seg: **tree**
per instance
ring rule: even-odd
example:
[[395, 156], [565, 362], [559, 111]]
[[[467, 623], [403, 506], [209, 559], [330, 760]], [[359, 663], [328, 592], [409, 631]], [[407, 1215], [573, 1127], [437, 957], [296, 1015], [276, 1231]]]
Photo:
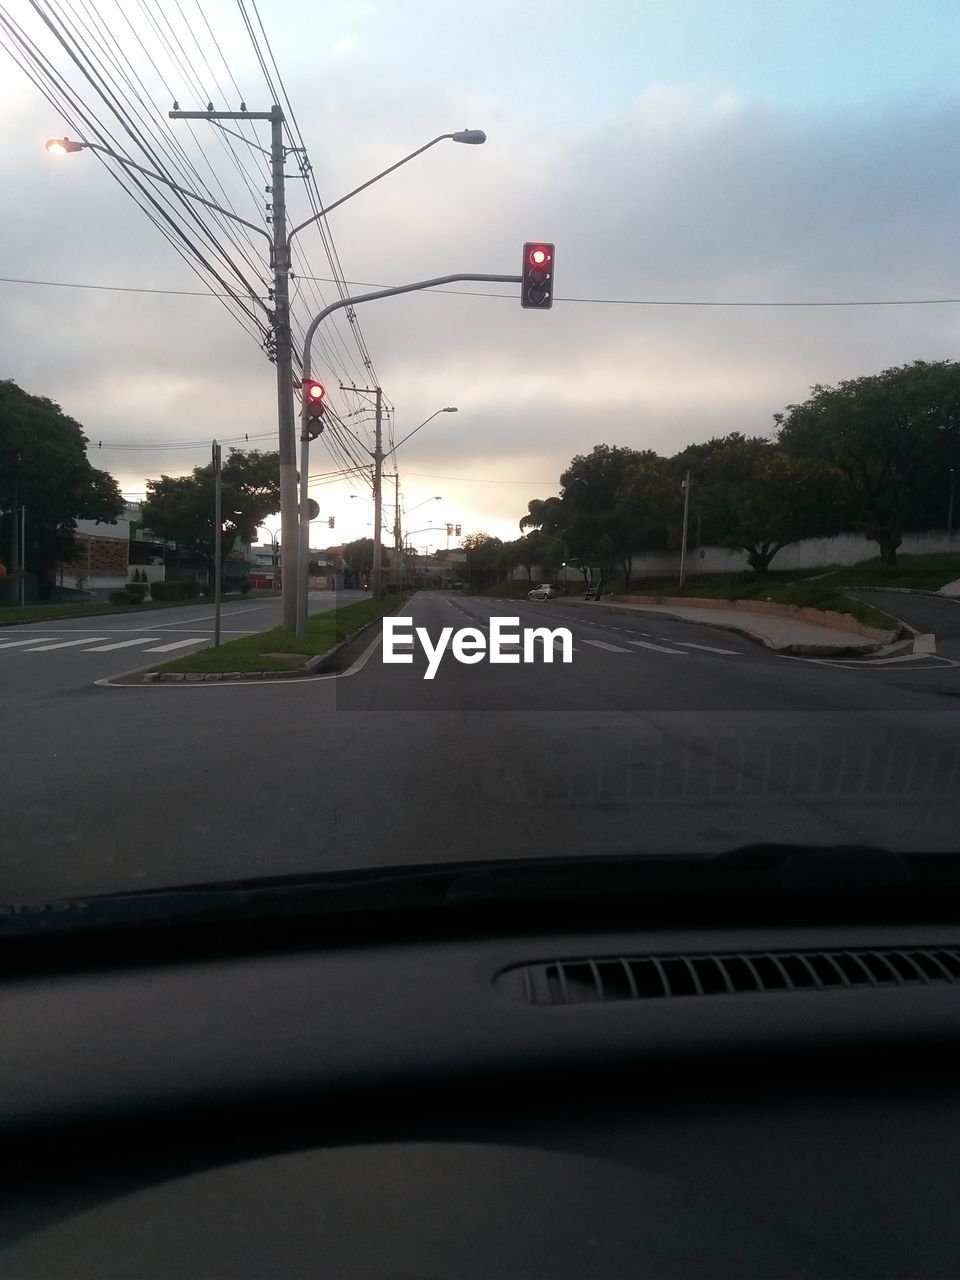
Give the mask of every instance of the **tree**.
[[948, 470], [960, 464], [960, 362], [916, 362], [840, 383], [837, 387], [815, 385], [808, 400], [773, 416], [779, 427], [780, 448], [796, 457], [816, 457], [831, 463], [844, 473], [854, 504], [855, 520], [868, 539], [878, 542], [882, 564], [892, 568], [906, 527], [930, 528], [941, 523]]
[[505, 567], [510, 570], [517, 564], [521, 565], [528, 571], [528, 581], [532, 581], [532, 568], [538, 566], [550, 569], [556, 568], [563, 558], [563, 543], [559, 538], [539, 530], [533, 530], [517, 540], [504, 544], [503, 553]]
[[344, 545], [342, 553], [344, 561], [348, 569], [364, 577], [372, 572], [373, 560], [374, 542], [372, 538], [361, 538]]
[[682, 493], [667, 462], [653, 453], [644, 453], [626, 468], [617, 492], [613, 523], [619, 540], [625, 589], [629, 589], [632, 566], [631, 553], [635, 550], [665, 549], [669, 544], [671, 528], [682, 518]]
[[757, 457], [749, 476], [738, 491], [735, 524], [727, 538], [728, 544], [747, 551], [749, 562], [757, 577], [766, 577], [772, 559], [784, 546], [805, 538], [827, 536], [839, 532], [845, 523], [846, 487], [844, 475], [827, 462], [814, 458], [793, 458], [778, 451]]
[[618, 565], [628, 589], [632, 567], [631, 554], [636, 548], [639, 531], [633, 508], [619, 504], [627, 471], [637, 463], [657, 457], [650, 451], [641, 452], [630, 448], [599, 444], [587, 455], [576, 455], [561, 476], [562, 498], [567, 515], [564, 537], [572, 556], [582, 562], [585, 579], [590, 564]]
[[113, 523], [121, 516], [125, 504], [115, 480], [109, 473], [93, 468], [86, 455], [87, 439], [80, 425], [49, 398], [29, 394], [11, 380], [0, 381], [0, 508], [4, 513], [0, 535], [6, 548], [13, 535], [13, 505], [26, 507], [26, 569], [35, 576], [40, 596], [48, 596], [53, 585], [56, 562], [73, 560], [77, 518]]
[[504, 544], [501, 539], [482, 531], [478, 531], [467, 535], [462, 539], [461, 548], [467, 553], [466, 566], [466, 576], [472, 585], [480, 587], [491, 585], [497, 581], [502, 570]]
[[810, 537], [828, 536], [841, 530], [849, 518], [845, 479], [838, 469], [822, 459], [790, 457], [767, 440], [735, 433], [688, 448], [670, 462], [676, 478], [690, 470], [698, 515], [706, 527], [706, 540], [747, 552], [748, 560], [757, 577], [765, 576], [775, 555], [786, 545]]
[[177, 477], [161, 476], [159, 480], [147, 480], [147, 496], [142, 506], [142, 518], [145, 526], [161, 539], [174, 542], [180, 553], [213, 567], [219, 553], [221, 565], [238, 541], [252, 544], [259, 524], [280, 510], [279, 455], [275, 452], [232, 450], [222, 469], [222, 506], [223, 522], [219, 551], [216, 544], [214, 512], [214, 471], [212, 463], [194, 469], [191, 475]]

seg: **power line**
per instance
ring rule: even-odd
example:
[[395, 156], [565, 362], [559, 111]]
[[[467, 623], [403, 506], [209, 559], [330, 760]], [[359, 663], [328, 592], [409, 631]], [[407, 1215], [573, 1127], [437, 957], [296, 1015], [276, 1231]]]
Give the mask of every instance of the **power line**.
[[[644, 299], [576, 298], [556, 295], [555, 301], [560, 302], [639, 306], [793, 308], [912, 306], [960, 305], [960, 297], [893, 299], [831, 300], [690, 300]], [[29, 285], [133, 293], [219, 298], [234, 297], [232, 293], [216, 293], [212, 291], [193, 291], [71, 282], [0, 276], [0, 283], [13, 283]], [[492, 297], [516, 301], [516, 295], [445, 289], [440, 288], [420, 291], [470, 297]], [[388, 288], [393, 286], [357, 281], [345, 281], [353, 287]], [[313, 277], [301, 276], [297, 279], [309, 280]]]

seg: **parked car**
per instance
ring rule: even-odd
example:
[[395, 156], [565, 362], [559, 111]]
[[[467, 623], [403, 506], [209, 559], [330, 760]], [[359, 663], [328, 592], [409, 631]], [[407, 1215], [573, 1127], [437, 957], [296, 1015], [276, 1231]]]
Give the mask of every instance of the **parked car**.
[[528, 593], [528, 599], [535, 600], [547, 600], [555, 598], [561, 594], [559, 589], [550, 584], [540, 584]]

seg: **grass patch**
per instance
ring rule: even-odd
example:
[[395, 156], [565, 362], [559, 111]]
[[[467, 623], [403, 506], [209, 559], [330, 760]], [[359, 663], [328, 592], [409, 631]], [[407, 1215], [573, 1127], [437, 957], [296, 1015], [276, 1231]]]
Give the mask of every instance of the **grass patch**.
[[395, 610], [408, 596], [389, 595], [382, 600], [364, 600], [307, 618], [304, 636], [279, 628], [225, 642], [217, 650], [211, 647], [152, 667], [153, 671], [210, 673], [291, 670], [301, 668], [306, 658], [326, 653], [342, 640], [365, 625]]
[[945, 552], [912, 555], [906, 554], [897, 556], [897, 565], [891, 569], [884, 567], [878, 557], [857, 565], [833, 570], [833, 577], [846, 586], [883, 588], [889, 586], [936, 591], [945, 585], [960, 578], [960, 553]]
[[[211, 597], [192, 600], [168, 601], [145, 601], [138, 605], [115, 606], [105, 602], [79, 604], [69, 603], [50, 605], [0, 606], [0, 626], [10, 626], [44, 621], [152, 611], [201, 605], [212, 607], [214, 601]], [[264, 591], [250, 591], [245, 597], [240, 592], [222, 596], [222, 603], [231, 603], [243, 600], [277, 597], [279, 593]]]

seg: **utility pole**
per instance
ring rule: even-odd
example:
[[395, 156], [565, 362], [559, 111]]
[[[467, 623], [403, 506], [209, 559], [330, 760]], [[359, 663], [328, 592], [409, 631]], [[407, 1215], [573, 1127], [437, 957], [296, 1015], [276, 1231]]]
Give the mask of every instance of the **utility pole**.
[[690, 471], [688, 470], [682, 485], [684, 492], [684, 502], [681, 551], [679, 588], [683, 590], [685, 571], [685, 561], [687, 545], [689, 510], [689, 501], [691, 482]]
[[949, 494], [947, 524], [947, 532], [952, 535], [953, 527], [954, 500], [955, 492], [955, 469], [951, 467], [949, 471]]
[[232, 111], [170, 111], [169, 116], [176, 119], [235, 120], [267, 120], [271, 126], [271, 166], [272, 236], [265, 232], [270, 242], [270, 266], [274, 276], [272, 321], [275, 343], [278, 403], [278, 441], [280, 469], [281, 539], [285, 557], [282, 580], [282, 627], [294, 631], [297, 623], [297, 594], [299, 577], [298, 552], [299, 542], [294, 390], [290, 325], [289, 284], [290, 250], [286, 224], [284, 162], [287, 152], [298, 148], [285, 148], [283, 142], [284, 116], [280, 105], [273, 105], [269, 112]]
[[394, 545], [398, 571], [398, 590], [403, 591], [404, 573], [404, 564], [402, 540], [402, 534], [401, 515], [399, 499], [399, 472], [397, 471], [394, 476], [395, 484], [395, 494]]
[[212, 443], [212, 460], [214, 476], [214, 527], [215, 531], [214, 554], [214, 638], [213, 647], [218, 648], [220, 644], [221, 618], [222, 576], [222, 457], [221, 447], [215, 438]]
[[[16, 574], [20, 566], [19, 531], [18, 488], [18, 479], [15, 478], [13, 488], [13, 501], [11, 515], [11, 550], [10, 563], [12, 574]], [[19, 579], [16, 591], [16, 597], [19, 602], [20, 595]]]
[[382, 591], [382, 572], [381, 568], [382, 552], [382, 465], [383, 461], [382, 438], [382, 390], [378, 385], [375, 389], [376, 399], [374, 469], [374, 521], [375, 525], [374, 538], [371, 594], [373, 599], [380, 600]]

